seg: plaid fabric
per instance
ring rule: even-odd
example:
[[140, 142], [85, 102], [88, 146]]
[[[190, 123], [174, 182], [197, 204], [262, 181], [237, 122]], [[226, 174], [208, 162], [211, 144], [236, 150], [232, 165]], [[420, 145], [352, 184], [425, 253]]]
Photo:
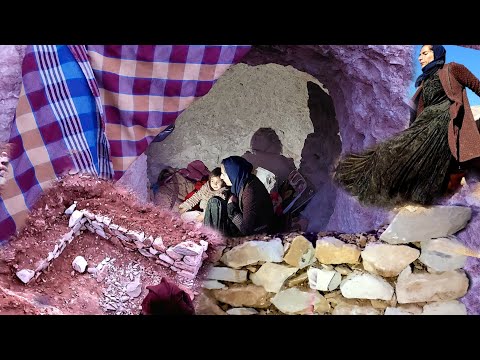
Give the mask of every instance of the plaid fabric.
[[91, 65], [97, 81], [104, 110], [105, 131], [110, 145], [110, 154], [113, 165], [115, 179], [119, 179], [135, 159], [145, 151], [149, 143], [161, 132], [174, 122], [178, 115], [196, 99], [206, 94], [229, 66], [238, 62], [249, 50], [251, 46], [211, 46], [189, 45], [160, 46], [150, 45], [123, 45], [113, 46], [87, 45]]
[[23, 82], [9, 141], [12, 145], [11, 157], [7, 181], [2, 190], [0, 201], [0, 241], [6, 240], [17, 228], [22, 226], [28, 213], [44, 190], [58, 177], [69, 171], [82, 171], [97, 175], [112, 174], [112, 168], [108, 156], [102, 158], [101, 154], [108, 154], [108, 150], [100, 150], [101, 138], [107, 143], [100, 125], [100, 119], [93, 94], [80, 66], [68, 46], [41, 45], [27, 47], [22, 66], [22, 77]]
[[9, 141], [13, 146], [7, 180], [0, 199], [0, 242], [4, 241], [22, 227], [28, 214], [41, 194], [56, 179], [69, 171], [90, 173], [105, 178], [119, 179], [135, 159], [146, 150], [147, 146], [160, 132], [171, 127], [180, 113], [197, 98], [205, 95], [228, 67], [237, 62], [249, 51], [250, 46], [159, 46], [137, 45], [109, 46], [87, 45], [44, 45], [28, 47], [22, 66], [23, 82]]

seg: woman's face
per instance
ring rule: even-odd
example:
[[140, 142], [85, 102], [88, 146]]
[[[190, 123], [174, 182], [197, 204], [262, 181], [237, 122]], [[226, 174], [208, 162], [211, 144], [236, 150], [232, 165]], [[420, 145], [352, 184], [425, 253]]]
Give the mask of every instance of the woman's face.
[[431, 45], [424, 45], [421, 49], [420, 54], [418, 59], [422, 68], [434, 60], [434, 53]]
[[229, 178], [225, 170], [225, 168], [223, 164], [221, 164], [221, 174], [220, 178], [224, 181], [227, 186], [232, 186], [232, 183]]

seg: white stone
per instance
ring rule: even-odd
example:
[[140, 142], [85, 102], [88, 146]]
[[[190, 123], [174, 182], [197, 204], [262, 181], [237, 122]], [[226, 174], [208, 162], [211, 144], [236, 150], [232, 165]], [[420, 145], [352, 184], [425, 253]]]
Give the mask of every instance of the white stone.
[[69, 227], [71, 228], [77, 224], [81, 219], [83, 217], [83, 213], [80, 211], [76, 210], [75, 209], [70, 217], [69, 222]]
[[175, 261], [175, 260], [171, 258], [166, 254], [163, 254], [163, 253], [159, 255], [159, 259], [171, 265], [173, 265]]
[[92, 226], [96, 229], [98, 229], [103, 230], [104, 226], [103, 221], [102, 223], [95, 220], [94, 219], [91, 223]]
[[156, 257], [153, 255], [148, 251], [142, 248], [139, 248], [138, 250], [142, 255], [146, 257], [151, 258]]
[[17, 277], [24, 283], [26, 284], [35, 276], [35, 272], [33, 270], [27, 269], [22, 269], [16, 273]]
[[103, 222], [106, 226], [110, 226], [111, 222], [111, 219], [109, 217], [105, 216], [104, 215]]
[[449, 301], [435, 302], [424, 305], [422, 315], [467, 315], [466, 306], [462, 303], [456, 300]]
[[365, 306], [357, 305], [344, 304], [340, 304], [335, 307], [335, 308], [332, 313], [332, 315], [379, 315], [381, 314], [379, 310], [374, 308], [371, 306], [363, 305]]
[[80, 231], [83, 225], [81, 222], [77, 222], [72, 228], [72, 230], [75, 234], [78, 231]]
[[247, 281], [247, 271], [243, 270], [237, 270], [231, 269], [227, 267], [212, 267], [209, 271], [206, 276], [207, 279], [215, 280], [219, 280], [231, 282], [241, 283]]
[[146, 237], [145, 235], [145, 238], [143, 242], [143, 243], [145, 246], [146, 247], [151, 247], [153, 244], [153, 240], [154, 242], [153, 236], [150, 236]]
[[118, 230], [119, 228], [120, 227], [116, 224], [111, 223], [113, 224], [108, 225], [109, 229], [114, 230]]
[[184, 255], [187, 255], [193, 256], [200, 255], [203, 251], [203, 247], [191, 241], [185, 241], [174, 246], [172, 250], [179, 254], [186, 256]]
[[88, 265], [88, 264], [84, 257], [82, 256], [78, 256], [73, 260], [72, 265], [73, 269], [78, 272], [80, 273], [84, 273]]
[[[421, 254], [419, 260], [436, 271], [450, 271], [464, 267], [467, 259], [467, 257], [463, 255], [459, 255], [453, 252], [456, 249], [464, 248], [462, 244], [452, 236], [451, 238], [443, 238], [433, 239], [429, 241], [422, 242], [421, 247]], [[448, 252], [449, 248], [453, 250], [452, 252]]]
[[[72, 227], [72, 230], [71, 230], [67, 233], [62, 236], [61, 241], [65, 243], [71, 243], [72, 239], [73, 241], [75, 231], [74, 231]], [[78, 224], [74, 225], [77, 226], [78, 226]]]
[[204, 240], [200, 240], [200, 244], [202, 247], [205, 253], [206, 250], [207, 251], [209, 244], [208, 242]]
[[48, 267], [49, 264], [47, 260], [45, 258], [44, 260], [40, 260], [37, 264], [37, 266], [35, 270], [35, 272], [40, 272], [44, 270]]
[[75, 209], [76, 207], [76, 203], [73, 204], [65, 210], [64, 214], [69, 215], [71, 215]]
[[95, 216], [95, 220], [100, 223], [103, 223], [104, 217], [104, 216], [97, 214]]
[[422, 273], [412, 273], [410, 266], [407, 266], [407, 268], [401, 272], [397, 280], [396, 287], [396, 294], [398, 303], [403, 304], [410, 303], [454, 300], [463, 296], [467, 293], [469, 282], [468, 278], [463, 270], [457, 270], [433, 274], [424, 272]]
[[132, 241], [121, 232], [117, 230], [114, 230], [115, 235], [121, 240], [126, 241], [124, 242], [129, 242]]
[[182, 259], [184, 255], [182, 255], [173, 250], [173, 247], [171, 247], [166, 250], [166, 254], [172, 258], [172, 259], [176, 260], [180, 260]]
[[222, 255], [221, 261], [228, 266], [234, 268], [240, 268], [248, 265], [255, 264], [260, 261], [271, 262], [282, 262], [284, 253], [281, 239], [275, 239], [270, 241], [249, 241], [235, 247]]
[[[178, 275], [186, 278], [191, 280], [195, 279], [196, 276], [197, 275], [185, 270], [178, 271], [181, 269], [177, 269], [178, 273]], [[173, 265], [171, 268], [172, 269], [174, 269]]]
[[394, 293], [393, 287], [385, 280], [381, 277], [377, 275], [366, 273], [353, 273], [348, 275], [346, 279], [342, 281], [340, 288], [342, 295], [346, 298], [366, 299], [391, 300]]
[[145, 236], [144, 232], [139, 233], [139, 232], [133, 230], [129, 230], [127, 233], [127, 237], [128, 235], [132, 240], [140, 242], [144, 242], [143, 241], [145, 237]]
[[467, 207], [457, 206], [433, 206], [429, 208], [418, 206], [405, 206], [399, 212], [387, 228], [380, 237], [380, 239], [391, 244], [401, 244], [429, 240], [435, 238], [445, 237], [453, 234], [464, 228], [471, 217], [471, 209]]
[[157, 237], [153, 242], [152, 247], [158, 251], [163, 252], [165, 252], [167, 248], [165, 246], [163, 243], [163, 241], [162, 237]]
[[127, 295], [133, 298], [134, 298], [138, 297], [141, 293], [142, 289], [142, 285], [140, 281], [138, 279], [135, 281], [127, 284], [126, 289]]
[[83, 209], [82, 212], [85, 217], [90, 220], [94, 220], [95, 219], [95, 215], [89, 211], [85, 209]]
[[228, 310], [225, 312], [229, 315], [254, 315], [258, 314], [258, 311], [252, 308], [233, 308]]
[[277, 293], [271, 300], [272, 304], [274, 304], [277, 309], [283, 313], [292, 315], [297, 314], [311, 314], [315, 311], [323, 313], [329, 310], [330, 306], [324, 297], [316, 291], [311, 290], [309, 291], [302, 291], [297, 288], [288, 288], [290, 289], [283, 290]]
[[60, 255], [64, 250], [66, 248], [67, 242], [63, 242], [61, 246], [60, 244], [59, 251]]
[[404, 268], [418, 258], [420, 254], [420, 250], [404, 245], [395, 245], [374, 243], [376, 244], [368, 244], [361, 253], [361, 256], [363, 260], [363, 266], [366, 271], [385, 277], [393, 277], [399, 275]]
[[189, 271], [190, 272], [194, 274], [196, 274], [197, 273], [199, 268], [199, 264], [196, 266], [187, 265], [185, 262], [181, 261], [175, 261], [174, 266], [180, 269]]
[[201, 255], [193, 256], [189, 256], [187, 255], [183, 257], [182, 261], [186, 264], [190, 266], [197, 267], [202, 261], [202, 257]]
[[414, 315], [414, 314], [405, 310], [401, 308], [389, 307], [388, 306], [385, 310], [384, 315]]
[[321, 290], [322, 291], [332, 291], [336, 289], [340, 285], [342, 278], [340, 274], [336, 271], [332, 270], [326, 270], [310, 267], [307, 271], [309, 281], [309, 285], [311, 289]]
[[266, 291], [271, 292], [278, 293], [282, 287], [285, 280], [298, 271], [298, 268], [289, 267], [268, 262], [264, 264], [259, 268], [257, 272], [250, 275], [250, 278], [255, 285], [263, 286]]
[[223, 284], [216, 280], [206, 280], [202, 283], [202, 287], [206, 289], [212, 290], [213, 289], [222, 289], [226, 288], [226, 285]]
[[151, 254], [153, 255], [157, 255], [159, 252], [155, 249], [151, 247], [148, 249]]

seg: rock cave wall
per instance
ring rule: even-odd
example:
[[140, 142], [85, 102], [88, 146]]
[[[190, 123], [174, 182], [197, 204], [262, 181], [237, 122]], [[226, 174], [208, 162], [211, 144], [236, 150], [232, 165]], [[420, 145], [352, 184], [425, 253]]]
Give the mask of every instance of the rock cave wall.
[[0, 145], [8, 141], [10, 135], [11, 121], [12, 123], [21, 87], [21, 66], [25, 51], [26, 45], [0, 45]]
[[291, 67], [286, 67], [274, 64], [259, 66], [251, 66], [244, 64], [238, 64], [228, 69], [207, 95], [197, 100], [176, 119], [174, 132], [163, 141], [152, 143], [148, 150], [149, 180], [155, 182], [163, 166], [168, 165], [181, 168], [196, 159], [202, 160], [210, 170], [217, 166], [223, 158], [233, 155], [240, 156], [251, 149], [252, 136], [261, 128], [273, 128], [281, 143], [281, 152], [276, 148], [270, 152], [293, 160], [296, 167], [300, 166], [301, 153], [307, 135], [314, 131], [307, 104], [308, 94], [306, 83], [310, 81], [322, 87], [316, 79]]

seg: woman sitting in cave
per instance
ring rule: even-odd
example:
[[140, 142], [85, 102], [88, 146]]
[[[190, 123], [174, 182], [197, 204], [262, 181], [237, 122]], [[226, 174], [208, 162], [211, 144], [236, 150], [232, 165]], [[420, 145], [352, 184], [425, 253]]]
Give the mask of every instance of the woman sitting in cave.
[[417, 79], [415, 84], [418, 88], [412, 99], [415, 106], [413, 120], [408, 128], [392, 138], [360, 154], [350, 154], [340, 161], [333, 179], [364, 204], [386, 207], [409, 203], [429, 205], [437, 198], [445, 194], [447, 190], [456, 188], [459, 184], [451, 184], [455, 179], [459, 179], [458, 173], [462, 173], [467, 161], [480, 156], [480, 135], [474, 120], [464, 88], [468, 87], [480, 97], [480, 81], [465, 66], [453, 62], [445, 64], [446, 50], [442, 45], [424, 45], [421, 49], [419, 60], [422, 67], [422, 73]]
[[231, 186], [231, 191], [232, 195], [228, 198], [228, 202], [218, 197], [214, 197], [209, 200], [205, 212], [204, 221], [204, 225], [218, 230], [227, 236], [243, 236], [263, 232], [270, 230], [274, 216], [273, 206], [271, 198], [263, 183], [252, 173], [253, 165], [242, 157], [236, 156], [232, 156], [223, 160], [221, 164], [221, 177], [227, 186]]

